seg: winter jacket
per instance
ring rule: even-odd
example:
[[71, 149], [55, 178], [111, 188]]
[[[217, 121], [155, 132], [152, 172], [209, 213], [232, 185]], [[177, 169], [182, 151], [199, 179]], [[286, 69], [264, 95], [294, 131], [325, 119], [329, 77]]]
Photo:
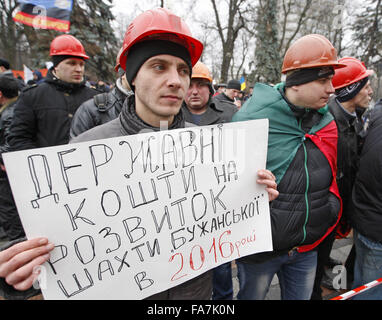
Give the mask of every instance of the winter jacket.
[[235, 105], [230, 105], [222, 106], [221, 104], [210, 102], [208, 108], [203, 114], [194, 116], [189, 110], [187, 106], [184, 101], [182, 106], [182, 110], [186, 121], [200, 126], [217, 124], [218, 123], [226, 123], [231, 122], [233, 116], [238, 110]]
[[[135, 96], [133, 95], [125, 100], [122, 110], [118, 118], [107, 123], [96, 127], [87, 131], [71, 140], [71, 142], [80, 142], [129, 135], [137, 134], [141, 132], [155, 131], [159, 131], [159, 128], [152, 127], [141, 120], [136, 113], [135, 108]], [[197, 300], [208, 300], [211, 298], [212, 290], [212, 272], [208, 270], [208, 272], [177, 286], [152, 296], [146, 299], [165, 300]], [[180, 111], [169, 128], [169, 130], [183, 128], [189, 126], [185, 121], [183, 117], [182, 111]]]
[[352, 194], [353, 206], [350, 212], [350, 217], [353, 227], [360, 233], [376, 242], [382, 243], [382, 178], [382, 170], [381, 166], [382, 160], [382, 108], [376, 106], [370, 116], [370, 123], [367, 135], [363, 147], [360, 158], [360, 163]]
[[293, 249], [303, 252], [314, 249], [336, 226], [341, 215], [341, 203], [336, 182], [337, 128], [332, 116], [326, 107], [319, 110], [299, 108], [291, 104], [284, 95], [284, 83], [273, 87], [262, 84], [256, 84], [253, 96], [234, 116], [232, 121], [240, 121], [265, 118], [269, 118], [269, 134], [267, 160], [267, 168], [275, 174], [279, 193], [279, 197], [270, 203], [270, 210], [273, 246], [273, 252], [257, 254], [242, 258], [243, 262], [256, 263], [287, 252]]
[[[17, 97], [11, 99], [7, 104], [1, 107], [0, 116], [0, 152], [5, 151], [6, 151], [6, 146], [5, 148], [6, 141], [6, 137], [9, 135], [11, 123], [13, 118], [15, 106], [16, 105]], [[0, 170], [0, 176], [1, 178], [6, 176], [6, 174]]]
[[238, 109], [236, 105], [234, 104], [234, 100], [228, 97], [225, 93], [222, 93], [218, 95], [213, 97], [212, 102], [214, 102], [217, 107], [218, 105], [218, 108], [222, 109], [222, 110], [235, 108]]
[[85, 82], [78, 84], [72, 84], [64, 82], [55, 77], [50, 69], [44, 82], [39, 85], [35, 85], [24, 90], [21, 94], [16, 105], [8, 139], [9, 150], [14, 151], [34, 148], [54, 146], [68, 143], [71, 120], [78, 107], [85, 101], [93, 97], [98, 92], [85, 86]]
[[343, 203], [343, 215], [337, 231], [339, 236], [346, 236], [350, 230], [348, 215], [349, 207], [351, 204], [351, 196], [353, 187], [359, 164], [359, 156], [363, 138], [360, 136], [363, 126], [361, 115], [360, 113], [352, 115], [343, 108], [337, 99], [334, 97], [329, 100], [329, 109], [335, 120], [337, 125], [338, 131], [337, 169], [337, 184]]
[[70, 138], [73, 138], [86, 131], [94, 127], [105, 123], [117, 118], [122, 108], [123, 103], [127, 96], [132, 95], [132, 91], [127, 90], [122, 87], [120, 78], [116, 81], [116, 85], [110, 92], [98, 94], [91, 99], [83, 103], [78, 109], [74, 115], [71, 125], [70, 134]]

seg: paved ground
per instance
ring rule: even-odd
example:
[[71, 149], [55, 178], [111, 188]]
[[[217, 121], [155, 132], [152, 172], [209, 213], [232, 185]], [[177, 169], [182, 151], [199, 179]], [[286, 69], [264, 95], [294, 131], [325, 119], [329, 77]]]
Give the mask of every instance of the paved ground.
[[[331, 257], [344, 263], [351, 249], [353, 243], [353, 239], [351, 238], [345, 239], [335, 240], [331, 254]], [[272, 281], [270, 289], [266, 297], [266, 300], [280, 300], [280, 289], [278, 279], [276, 275]], [[323, 291], [323, 299], [327, 300], [337, 296], [341, 294], [346, 291], [332, 291], [322, 287]], [[239, 285], [237, 275], [237, 270], [234, 265], [233, 272], [234, 299], [236, 299], [236, 296], [239, 289]]]

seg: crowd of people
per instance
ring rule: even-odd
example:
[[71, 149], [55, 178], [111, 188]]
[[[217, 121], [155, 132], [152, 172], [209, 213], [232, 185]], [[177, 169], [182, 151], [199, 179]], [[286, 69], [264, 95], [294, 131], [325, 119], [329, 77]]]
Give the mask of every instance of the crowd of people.
[[[238, 300], [261, 300], [265, 298], [274, 275], [278, 275], [282, 300], [322, 300], [321, 284], [326, 269], [333, 265], [330, 255], [335, 239], [353, 233], [354, 247], [346, 262], [350, 289], [382, 277], [382, 194], [381, 143], [378, 137], [382, 127], [382, 99], [373, 107], [370, 76], [374, 73], [355, 57], [339, 58], [335, 49], [326, 37], [315, 34], [303, 36], [292, 44], [284, 57], [282, 71], [286, 80], [276, 85], [257, 83], [244, 97], [239, 80], [234, 80], [214, 86], [210, 69], [200, 61], [204, 45], [193, 36], [185, 22], [167, 10], [161, 8], [144, 12], [134, 19], [125, 35], [123, 46], [116, 55], [117, 81], [108, 89], [102, 81], [89, 87], [84, 79], [86, 60], [90, 59], [79, 40], [67, 34], [56, 37], [51, 43], [50, 52], [53, 65], [44, 80], [24, 88], [9, 72], [9, 64], [0, 62], [0, 153], [136, 134], [150, 130], [159, 132], [161, 122], [166, 121], [169, 129], [269, 118], [269, 136], [266, 169], [259, 171], [256, 183], [263, 184], [268, 192], [271, 220], [273, 251], [250, 255], [237, 260], [239, 287]], [[54, 245], [45, 238], [26, 239], [11, 192], [5, 168], [1, 160], [0, 183], [0, 223], [8, 240], [0, 251], [0, 295], [8, 299], [25, 299], [39, 293], [32, 286], [37, 276], [35, 267], [47, 262]], [[156, 299], [233, 300], [231, 261], [184, 283], [150, 297]], [[355, 299], [382, 299], [382, 285], [354, 298]]]

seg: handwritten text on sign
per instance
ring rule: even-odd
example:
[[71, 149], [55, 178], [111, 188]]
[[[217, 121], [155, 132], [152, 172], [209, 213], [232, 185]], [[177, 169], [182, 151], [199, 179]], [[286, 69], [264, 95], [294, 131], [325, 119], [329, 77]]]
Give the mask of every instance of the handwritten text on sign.
[[256, 183], [257, 170], [265, 167], [266, 160], [268, 120], [254, 120], [245, 122], [158, 132], [9, 153], [4, 155], [5, 162], [17, 206], [28, 238], [45, 236], [56, 246], [45, 268], [45, 283], [41, 285], [45, 299], [141, 299], [183, 283], [221, 264], [253, 253], [272, 250], [268, 197], [264, 187]]

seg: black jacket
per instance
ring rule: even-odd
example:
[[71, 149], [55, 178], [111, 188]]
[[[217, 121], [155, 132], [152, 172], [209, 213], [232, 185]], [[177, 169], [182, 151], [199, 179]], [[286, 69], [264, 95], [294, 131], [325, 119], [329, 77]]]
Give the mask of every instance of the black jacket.
[[[8, 239], [13, 240], [25, 236], [25, 233], [22, 226], [16, 207], [10, 186], [6, 172], [0, 169], [0, 223], [7, 235]], [[0, 117], [0, 150], [4, 150], [5, 146], [6, 137], [9, 133], [9, 129], [13, 117], [16, 100], [18, 98], [15, 98], [8, 101], [9, 102], [0, 109], [2, 109]]]
[[7, 141], [9, 145], [9, 151], [14, 151], [42, 147], [46, 147], [64, 144], [68, 143], [70, 126], [72, 118], [78, 107], [85, 101], [93, 97], [98, 92], [90, 88], [86, 87], [84, 83], [77, 85], [64, 82], [55, 77], [50, 69], [44, 82], [26, 89], [22, 92], [15, 107], [14, 116]]
[[233, 116], [238, 110], [235, 105], [223, 105], [219, 104], [215, 101], [216, 102], [210, 102], [208, 107], [206, 111], [202, 114], [201, 114], [197, 122], [195, 117], [189, 110], [185, 103], [183, 103], [182, 108], [183, 113], [186, 121], [194, 124], [200, 126], [217, 124], [218, 123], [226, 123], [231, 122]]
[[88, 130], [94, 127], [105, 123], [117, 118], [121, 110], [126, 97], [132, 95], [132, 91], [123, 90], [118, 79], [116, 85], [111, 91], [95, 95], [93, 98], [83, 103], [78, 109], [74, 115], [71, 125], [70, 134], [71, 139]]
[[377, 242], [382, 242], [382, 152], [382, 108], [377, 105], [371, 113], [370, 123], [366, 139], [362, 151], [360, 159], [360, 164], [357, 176], [355, 182], [352, 195], [353, 205], [350, 216], [353, 227], [363, 235]]
[[336, 98], [332, 98], [329, 103], [329, 109], [335, 119], [338, 130], [337, 165], [337, 183], [343, 203], [343, 217], [344, 221], [347, 221], [348, 211], [351, 204], [351, 195], [356, 175], [358, 170], [360, 150], [363, 138], [360, 135], [362, 131], [362, 123], [361, 114], [356, 114], [353, 116], [346, 112]]

